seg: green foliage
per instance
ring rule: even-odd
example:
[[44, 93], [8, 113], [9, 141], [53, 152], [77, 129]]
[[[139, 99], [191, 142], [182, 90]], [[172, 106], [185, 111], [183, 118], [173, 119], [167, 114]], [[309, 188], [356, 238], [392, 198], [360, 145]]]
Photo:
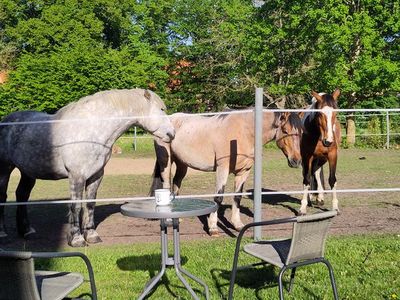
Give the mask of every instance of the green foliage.
[[400, 22], [399, 3], [392, 1], [381, 3], [371, 1], [363, 2], [333, 1], [266, 1], [258, 7], [254, 6], [252, 1], [191, 1], [182, 5], [186, 16], [180, 20], [185, 31], [184, 39], [190, 37], [190, 43], [178, 49], [180, 56], [194, 63], [193, 72], [181, 77], [185, 83], [175, 95], [180, 99], [186, 96], [188, 108], [219, 109], [225, 104], [232, 105], [246, 105], [253, 102], [254, 86], [265, 87], [268, 104], [279, 101], [281, 106], [296, 107], [304, 105], [304, 98], [289, 96], [309, 94], [311, 89], [329, 92], [338, 87], [342, 90], [343, 96], [340, 101], [340, 107], [370, 107], [372, 102], [381, 107], [398, 107], [400, 86], [399, 36]]
[[[79, 1], [71, 0], [69, 1], [56, 1], [52, 4], [32, 3], [19, 4], [20, 10], [30, 12], [16, 16], [9, 12], [10, 26], [5, 26], [4, 35], [21, 50], [15, 61], [15, 69], [11, 71], [8, 83], [0, 87], [0, 104], [2, 116], [16, 110], [31, 109], [52, 112], [72, 101], [101, 90], [116, 88], [152, 87], [163, 95], [168, 74], [163, 67], [166, 63], [166, 59], [157, 53], [161, 43], [156, 46], [151, 45], [146, 38], [144, 29], [140, 26], [132, 24], [131, 19], [134, 12], [130, 9], [131, 1], [93, 1], [80, 3]], [[16, 22], [10, 22], [14, 18], [19, 20]]]

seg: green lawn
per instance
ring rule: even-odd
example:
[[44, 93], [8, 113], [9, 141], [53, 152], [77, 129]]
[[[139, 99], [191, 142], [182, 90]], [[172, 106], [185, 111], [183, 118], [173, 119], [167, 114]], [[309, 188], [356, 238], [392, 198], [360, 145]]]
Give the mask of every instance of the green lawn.
[[[400, 279], [399, 275], [400, 263], [399, 255], [400, 251], [400, 235], [371, 235], [363, 236], [332, 237], [328, 240], [326, 256], [334, 267], [340, 299], [397, 299], [400, 295]], [[159, 243], [150, 243], [125, 246], [86, 248], [85, 251], [93, 263], [100, 299], [136, 299], [141, 292], [146, 282], [158, 272], [160, 266]], [[220, 239], [216, 240], [184, 242], [181, 247], [183, 267], [204, 280], [210, 288], [211, 299], [223, 299], [227, 297], [235, 239]], [[277, 276], [278, 269], [269, 266], [261, 267], [239, 271], [235, 288], [235, 299], [278, 299]], [[297, 273], [294, 288], [291, 294], [286, 294], [286, 299], [333, 299], [326, 267], [322, 264], [300, 268]], [[167, 269], [167, 275], [151, 295], [150, 299], [192, 299], [175, 274], [173, 269]], [[85, 272], [79, 260], [55, 260], [51, 268], [62, 270], [69, 269]], [[245, 254], [241, 254], [239, 264], [248, 264], [256, 261]], [[201, 293], [201, 286], [189, 280], [197, 292]], [[89, 285], [87, 284], [79, 290], [83, 293], [89, 290]], [[47, 267], [50, 261], [45, 261], [41, 263]], [[288, 273], [284, 282], [288, 282]]]

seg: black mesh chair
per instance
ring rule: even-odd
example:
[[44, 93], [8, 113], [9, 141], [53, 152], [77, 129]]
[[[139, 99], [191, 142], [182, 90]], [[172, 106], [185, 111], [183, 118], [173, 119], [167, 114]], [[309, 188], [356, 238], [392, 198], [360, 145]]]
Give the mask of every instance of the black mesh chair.
[[34, 261], [35, 258], [44, 258], [79, 257], [83, 259], [86, 265], [89, 275], [91, 290], [91, 298], [96, 300], [97, 296], [93, 270], [90, 262], [86, 255], [79, 252], [37, 252], [15, 251], [0, 251], [0, 300], [45, 300], [43, 299], [54, 300], [63, 299], [70, 293], [82, 284], [84, 280], [83, 274], [78, 273], [50, 271], [41, 271], [35, 270]]
[[280, 299], [283, 299], [283, 287], [282, 278], [284, 273], [287, 269], [291, 269], [291, 276], [288, 290], [291, 291], [295, 276], [296, 268], [307, 265], [318, 263], [324, 263], [328, 268], [333, 291], [334, 299], [338, 299], [338, 295], [332, 267], [328, 260], [324, 258], [325, 241], [326, 241], [328, 230], [332, 218], [338, 214], [335, 210], [326, 212], [303, 216], [251, 223], [244, 226], [238, 235], [230, 281], [229, 295], [228, 299], [233, 299], [234, 286], [241, 243], [242, 238], [245, 232], [252, 227], [273, 225], [287, 223], [293, 223], [292, 237], [288, 239], [259, 241], [245, 245], [243, 251], [260, 259], [264, 262], [252, 265], [253, 266], [268, 263], [281, 268], [278, 278]]

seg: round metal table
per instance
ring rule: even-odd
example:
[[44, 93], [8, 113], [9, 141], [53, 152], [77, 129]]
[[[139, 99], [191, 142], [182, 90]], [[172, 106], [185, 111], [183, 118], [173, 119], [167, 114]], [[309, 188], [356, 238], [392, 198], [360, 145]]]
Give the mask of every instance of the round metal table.
[[[182, 268], [181, 264], [180, 249], [179, 226], [179, 218], [200, 216], [209, 214], [217, 210], [217, 205], [215, 202], [202, 199], [188, 198], [176, 198], [170, 204], [165, 206], [157, 206], [154, 200], [141, 200], [128, 203], [121, 206], [121, 213], [126, 216], [139, 218], [160, 219], [161, 237], [161, 269], [159, 273], [148, 281], [143, 292], [137, 299], [144, 299], [145, 297], [161, 279], [165, 272], [167, 266], [174, 266], [177, 275], [186, 288], [190, 293], [194, 299], [199, 299], [189, 284], [183, 276], [182, 273], [200, 284], [204, 287], [206, 299], [209, 299], [209, 288], [204, 282], [186, 270]], [[167, 228], [172, 225], [173, 231], [173, 238], [174, 252], [173, 257], [168, 257], [168, 241]]]

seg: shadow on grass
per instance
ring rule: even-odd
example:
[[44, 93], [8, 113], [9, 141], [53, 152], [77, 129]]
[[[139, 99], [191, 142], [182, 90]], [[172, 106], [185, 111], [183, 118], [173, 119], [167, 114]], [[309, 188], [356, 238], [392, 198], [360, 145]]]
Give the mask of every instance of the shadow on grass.
[[[298, 211], [294, 206], [298, 207], [301, 203], [301, 200], [297, 198], [291, 196], [287, 194], [282, 193], [282, 194], [278, 193], [280, 194], [272, 194], [262, 195], [262, 203], [267, 204], [274, 206], [280, 206], [290, 211], [295, 215], [297, 215]], [[327, 207], [320, 206], [317, 204], [309, 202], [307, 207], [313, 207], [322, 211], [328, 211]], [[276, 192], [276, 190], [264, 189], [263, 187], [262, 192]], [[246, 191], [249, 192], [253, 193], [254, 189], [250, 189]], [[254, 200], [253, 198], [253, 194], [249, 196], [249, 199]]]
[[[254, 289], [254, 299], [265, 299], [265, 295], [260, 294], [263, 290], [268, 289], [267, 293], [271, 295], [273, 299], [279, 298], [278, 279], [276, 272], [280, 270], [269, 264], [262, 265], [264, 266], [252, 267], [251, 265], [243, 266], [239, 266], [236, 275], [234, 290], [233, 295], [233, 299], [238, 299], [240, 292], [237, 288], [246, 289]], [[228, 297], [231, 273], [231, 270], [215, 269], [211, 269], [211, 274], [221, 299], [227, 299]], [[298, 280], [295, 280], [293, 288], [303, 289], [303, 293], [307, 295], [307, 299], [318, 299], [317, 294]], [[287, 280], [283, 280], [284, 293], [288, 294], [289, 278], [287, 277]], [[286, 271], [285, 273], [286, 277], [290, 272]], [[248, 295], [247, 290], [246, 293]]]
[[[17, 234], [16, 225], [16, 207], [5, 207], [5, 223], [8, 236], [0, 239], [0, 248], [7, 250], [48, 251], [57, 251], [64, 247], [66, 242], [66, 238], [69, 228], [68, 216], [69, 208], [69, 204], [49, 204], [47, 205], [36, 205], [28, 206], [28, 213], [31, 225], [36, 230], [35, 234], [31, 235], [29, 239], [24, 239]], [[95, 225], [96, 227], [108, 217], [113, 214], [119, 212], [121, 204], [107, 204], [105, 205], [97, 205], [95, 211]], [[69, 200], [65, 198], [53, 199], [51, 201]], [[49, 199], [40, 199], [44, 201]]]
[[[296, 214], [297, 210], [290, 205], [288, 204], [296, 204], [296, 205], [300, 204], [300, 203], [299, 199], [291, 196], [287, 194], [281, 193], [283, 194], [274, 194], [262, 195], [262, 203], [268, 204], [274, 206], [280, 206], [285, 208]], [[261, 193], [268, 192], [276, 192], [276, 190], [267, 189], [263, 188]], [[246, 191], [251, 193], [253, 194], [248, 197], [252, 200], [255, 200], [253, 199], [253, 195], [254, 189], [250, 189]]]
[[[160, 272], [161, 266], [161, 254], [147, 254], [145, 255], [124, 257], [117, 260], [117, 265], [120, 270], [127, 271], [142, 271], [149, 272], [148, 280], [150, 280]], [[174, 297], [179, 297], [172, 289], [187, 289], [183, 286], [172, 284], [168, 278], [168, 272], [165, 272], [162, 278], [157, 284], [151, 291], [146, 298], [150, 298], [150, 297], [154, 292], [159, 284], [163, 284], [169, 293]], [[185, 257], [181, 257], [181, 265], [183, 266], [187, 261], [187, 257], [183, 256]], [[202, 293], [203, 291], [192, 287], [196, 293]], [[173, 269], [173, 266], [167, 266], [167, 270], [169, 269]], [[174, 273], [173, 276], [177, 276]]]
[[[62, 241], [65, 237], [65, 225], [68, 221], [67, 215], [68, 213], [68, 206], [65, 204], [58, 204], [56, 205], [51, 204], [47, 205], [36, 205], [28, 206], [28, 214], [31, 225], [36, 231], [36, 233], [31, 235], [29, 239], [24, 239], [17, 234], [16, 223], [16, 207], [5, 207], [5, 225], [8, 236], [0, 240], [0, 247], [4, 249], [17, 250], [40, 251], [46, 250], [49, 251], [57, 251], [62, 246]], [[65, 199], [52, 199], [55, 200], [67, 200]]]
[[95, 212], [95, 218], [94, 216], [95, 223], [95, 227], [97, 228], [99, 224], [103, 222], [106, 219], [113, 214], [118, 213], [120, 213], [121, 209], [121, 205], [124, 203], [115, 203], [117, 204], [112, 204], [96, 205]]
[[[117, 260], [117, 264], [118, 268], [124, 271], [149, 271], [151, 277], [157, 274], [161, 267], [161, 253], [157, 253], [153, 254], [148, 254], [137, 256], [129, 256], [121, 258]], [[185, 265], [188, 260], [184, 255], [181, 259], [181, 266]]]
[[[227, 236], [231, 237], [235, 237], [237, 236], [237, 232], [232, 224], [226, 217], [227, 213], [226, 211], [231, 208], [231, 205], [221, 204], [218, 208], [218, 220], [217, 225]], [[198, 218], [203, 225], [203, 227], [204, 231], [208, 233], [208, 222], [207, 220], [208, 216], [200, 216]], [[241, 206], [240, 209], [240, 213], [246, 215], [250, 217], [253, 217], [253, 213], [249, 208]]]
[[[260, 295], [260, 291], [266, 288], [273, 288], [277, 286], [277, 278], [271, 265], [268, 265], [263, 267], [250, 267], [241, 269], [237, 271], [234, 289], [234, 299], [237, 299], [239, 297], [235, 297], [235, 289], [238, 295], [237, 287], [245, 289], [254, 289], [254, 299], [262, 299], [264, 298]], [[216, 269], [212, 269], [211, 274], [214, 281], [219, 294], [220, 294], [222, 299], [228, 299], [229, 286], [230, 282], [231, 270]]]

